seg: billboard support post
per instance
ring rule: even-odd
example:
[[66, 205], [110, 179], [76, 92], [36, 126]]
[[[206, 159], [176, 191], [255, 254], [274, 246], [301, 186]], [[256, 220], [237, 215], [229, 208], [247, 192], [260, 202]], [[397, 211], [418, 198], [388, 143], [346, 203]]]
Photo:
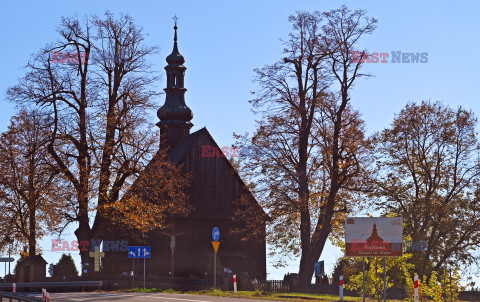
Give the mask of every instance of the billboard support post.
[[383, 275], [384, 283], [384, 302], [388, 301], [386, 299], [386, 291], [387, 287], [386, 280], [386, 259], [387, 258], [383, 257], [383, 269], [384, 277]]
[[363, 257], [363, 302], [365, 302], [366, 293], [365, 292], [365, 257]]

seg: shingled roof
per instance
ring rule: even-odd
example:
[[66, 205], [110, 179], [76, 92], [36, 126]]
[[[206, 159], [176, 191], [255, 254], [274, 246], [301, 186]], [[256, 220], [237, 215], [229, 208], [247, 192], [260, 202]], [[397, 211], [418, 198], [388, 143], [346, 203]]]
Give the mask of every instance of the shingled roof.
[[169, 151], [168, 156], [170, 160], [174, 163], [179, 164], [182, 160], [188, 153], [191, 149], [194, 144], [199, 138], [202, 133], [204, 133], [210, 136], [211, 137], [207, 129], [205, 127], [201, 129], [184, 137], [176, 146]]
[[[169, 160], [173, 163], [178, 164], [182, 163], [193, 147], [202, 135], [206, 135], [218, 148], [218, 146], [215, 141], [206, 128], [205, 127], [182, 138], [173, 148], [169, 150], [167, 155]], [[136, 191], [138, 195], [138, 191], [136, 190], [137, 184], [145, 175], [158, 175], [155, 173], [150, 173], [150, 170], [154, 168], [157, 161], [161, 160], [161, 155], [160, 151], [154, 155], [152, 159], [147, 165], [144, 170], [131, 186], [126, 193], [122, 199]], [[255, 204], [261, 211], [266, 219], [269, 219], [269, 216], [265, 213], [263, 209], [258, 203], [255, 198], [231, 164], [227, 158], [223, 157], [222, 159], [226, 162], [228, 166], [231, 170], [234, 175], [246, 190], [251, 197]]]

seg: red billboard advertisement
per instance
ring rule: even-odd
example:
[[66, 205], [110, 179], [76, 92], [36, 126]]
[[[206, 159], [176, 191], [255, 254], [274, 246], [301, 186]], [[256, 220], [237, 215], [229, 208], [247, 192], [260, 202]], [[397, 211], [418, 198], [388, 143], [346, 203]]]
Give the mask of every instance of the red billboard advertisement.
[[403, 255], [403, 249], [402, 245], [403, 235], [403, 220], [399, 217], [350, 217], [345, 220], [345, 232], [346, 256], [359, 257], [399, 257]]

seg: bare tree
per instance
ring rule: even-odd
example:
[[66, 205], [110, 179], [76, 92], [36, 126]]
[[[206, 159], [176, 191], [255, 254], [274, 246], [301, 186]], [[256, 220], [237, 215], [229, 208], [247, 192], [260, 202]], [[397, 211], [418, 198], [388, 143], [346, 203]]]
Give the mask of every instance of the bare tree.
[[357, 179], [364, 163], [368, 144], [363, 136], [363, 123], [358, 114], [350, 105], [350, 91], [356, 79], [367, 75], [359, 73], [361, 62], [352, 62], [350, 55], [361, 36], [373, 32], [377, 20], [367, 18], [364, 10], [351, 11], [344, 7], [328, 12], [299, 12], [288, 19], [294, 26], [284, 50], [286, 57], [277, 63], [256, 70], [256, 82], [259, 88], [251, 102], [257, 113], [263, 115], [251, 140], [246, 136], [238, 137], [243, 144], [252, 143], [259, 153], [240, 165], [240, 170], [256, 185], [252, 188], [272, 219], [269, 242], [285, 253], [301, 254], [299, 277], [301, 283], [309, 283], [313, 274], [314, 262], [318, 260], [331, 231], [341, 225], [342, 218], [351, 208], [349, 202], [351, 189], [357, 186]]
[[[116, 19], [112, 14], [107, 12], [104, 18], [94, 16], [81, 21], [77, 18], [63, 18], [59, 31], [60, 40], [39, 53], [27, 67], [27, 73], [17, 86], [10, 89], [8, 94], [11, 100], [20, 103], [33, 103], [49, 110], [52, 117], [52, 134], [48, 146], [48, 151], [62, 174], [68, 181], [73, 189], [74, 198], [70, 213], [66, 213], [69, 222], [79, 223], [75, 233], [79, 241], [87, 241], [103, 232], [102, 228], [109, 221], [108, 205], [115, 203], [157, 150], [159, 143], [158, 132], [151, 129], [153, 125], [148, 121], [148, 112], [152, 111], [156, 94], [151, 88], [158, 78], [147, 61], [148, 56], [154, 54], [158, 48], [144, 45], [142, 30], [135, 25], [131, 17], [123, 15]], [[89, 258], [87, 251], [80, 251], [82, 263], [88, 262]], [[96, 217], [91, 225], [89, 215], [92, 210], [96, 210]], [[179, 174], [170, 179], [183, 179]]]

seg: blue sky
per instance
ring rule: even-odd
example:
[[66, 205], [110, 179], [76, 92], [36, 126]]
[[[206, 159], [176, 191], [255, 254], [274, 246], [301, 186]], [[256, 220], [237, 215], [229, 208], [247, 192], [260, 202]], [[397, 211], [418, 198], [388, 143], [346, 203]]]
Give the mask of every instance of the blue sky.
[[[374, 33], [361, 41], [361, 46], [371, 52], [428, 52], [428, 64], [366, 64], [365, 71], [372, 73], [374, 77], [358, 81], [352, 94], [352, 105], [362, 113], [369, 134], [388, 126], [397, 112], [408, 102], [429, 99], [442, 101], [454, 107], [461, 105], [479, 114], [478, 84], [480, 65], [477, 52], [480, 47], [480, 17], [480, 1], [405, 1], [399, 2], [377, 1], [234, 1], [98, 1], [84, 0], [79, 2], [65, 1], [2, 1], [0, 5], [0, 26], [2, 33], [0, 88], [0, 132], [5, 130], [14, 111], [13, 105], [5, 102], [5, 90], [16, 83], [31, 54], [37, 51], [46, 44], [57, 39], [56, 29], [62, 16], [93, 14], [101, 15], [107, 10], [131, 15], [147, 34], [146, 44], [161, 46], [160, 54], [151, 60], [156, 69], [163, 71], [166, 57], [172, 50], [172, 17], [176, 14], [179, 18], [179, 49], [186, 59], [187, 68], [185, 82], [187, 103], [194, 112], [194, 130], [206, 126], [221, 147], [234, 143], [232, 132], [241, 133], [253, 130], [255, 117], [251, 113], [249, 103], [250, 91], [255, 90], [252, 70], [282, 58], [281, 38], [286, 38], [291, 28], [286, 18], [297, 10], [329, 10], [345, 4], [352, 9], [361, 8], [367, 10], [369, 15], [378, 19], [378, 28]], [[330, 271], [335, 261], [341, 254], [337, 249], [328, 248], [322, 257], [326, 262], [326, 270]], [[296, 262], [291, 262], [288, 268], [276, 271], [269, 265], [269, 278], [278, 279], [286, 272], [296, 272]], [[57, 262], [62, 253], [44, 252], [48, 262]], [[51, 248], [48, 238], [40, 244], [46, 251]], [[158, 83], [159, 90], [166, 86], [164, 81]], [[157, 122], [154, 111], [151, 122]], [[163, 97], [158, 106], [163, 105]]]

